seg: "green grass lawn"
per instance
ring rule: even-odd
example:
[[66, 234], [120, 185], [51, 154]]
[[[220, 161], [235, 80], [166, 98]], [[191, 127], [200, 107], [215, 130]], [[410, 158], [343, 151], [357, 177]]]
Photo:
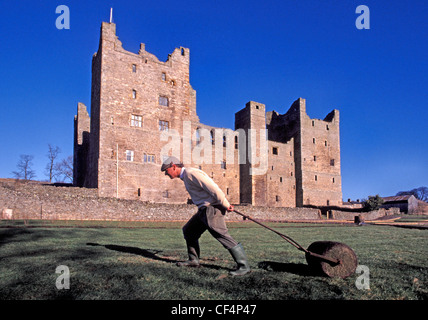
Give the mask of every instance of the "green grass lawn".
[[[175, 262], [187, 259], [185, 244], [181, 230], [182, 222], [90, 222], [0, 221], [0, 300], [52, 299], [105, 300], [189, 300], [326, 300], [334, 299], [357, 300], [422, 300], [428, 298], [428, 230], [408, 229], [386, 226], [325, 225], [305, 224], [269, 224], [279, 231], [288, 235], [305, 247], [317, 240], [330, 240], [346, 243], [356, 252], [360, 265], [368, 266], [370, 289], [357, 289], [356, 280], [362, 274], [356, 274], [344, 279], [334, 279], [312, 275], [307, 265], [304, 254], [273, 233], [250, 222], [229, 223], [230, 234], [243, 244], [251, 264], [252, 272], [242, 277], [222, 277], [235, 266], [231, 256], [208, 232], [201, 237], [202, 268], [193, 269], [176, 267]], [[70, 273], [70, 288], [58, 290], [55, 282], [61, 275], [54, 272], [59, 265], [68, 266]]]

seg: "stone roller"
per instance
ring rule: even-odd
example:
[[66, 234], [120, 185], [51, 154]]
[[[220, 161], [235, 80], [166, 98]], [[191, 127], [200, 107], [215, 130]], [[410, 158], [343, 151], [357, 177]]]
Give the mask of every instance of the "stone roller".
[[327, 276], [333, 278], [346, 278], [354, 273], [357, 267], [357, 256], [351, 248], [345, 244], [339, 242], [329, 241], [318, 241], [314, 242], [306, 249], [289, 237], [273, 229], [250, 217], [236, 210], [233, 211], [247, 219], [248, 219], [275, 233], [294, 246], [305, 253], [306, 260], [313, 273]]

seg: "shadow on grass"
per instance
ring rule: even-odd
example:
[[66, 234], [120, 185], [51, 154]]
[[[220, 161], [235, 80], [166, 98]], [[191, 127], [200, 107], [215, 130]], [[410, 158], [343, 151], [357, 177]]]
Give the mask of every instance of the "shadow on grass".
[[315, 271], [306, 264], [297, 263], [284, 263], [269, 261], [261, 261], [263, 262], [259, 262], [258, 267], [265, 270], [269, 271], [278, 272], [285, 272], [294, 274], [302, 276], [320, 276], [320, 274], [315, 272]]
[[[163, 257], [158, 255], [162, 250], [147, 249], [143, 249], [135, 247], [124, 246], [108, 244], [104, 245], [96, 243], [87, 243], [87, 245], [92, 246], [101, 246], [107, 249], [115, 251], [133, 254], [141, 256], [152, 260], [165, 262], [168, 263], [172, 263], [177, 264], [175, 263], [182, 261]], [[212, 269], [220, 270], [222, 269], [231, 271], [231, 269], [215, 265], [201, 263], [200, 266]]]

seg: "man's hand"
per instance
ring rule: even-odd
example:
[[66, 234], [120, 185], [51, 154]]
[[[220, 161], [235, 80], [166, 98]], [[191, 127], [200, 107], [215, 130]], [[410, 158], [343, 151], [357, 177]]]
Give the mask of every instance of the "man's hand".
[[234, 211], [234, 206], [232, 205], [230, 205], [227, 209], [228, 212], [230, 212]]

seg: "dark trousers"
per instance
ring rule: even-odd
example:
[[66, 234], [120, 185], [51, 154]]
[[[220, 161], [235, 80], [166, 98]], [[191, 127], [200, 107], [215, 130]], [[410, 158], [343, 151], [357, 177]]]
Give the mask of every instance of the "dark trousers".
[[229, 233], [224, 219], [225, 209], [218, 207], [208, 206], [206, 207], [201, 207], [195, 215], [184, 225], [183, 230], [184, 237], [188, 244], [197, 246], [198, 240], [203, 233], [208, 230], [212, 236], [220, 242], [226, 249], [230, 249], [239, 244], [231, 236]]

